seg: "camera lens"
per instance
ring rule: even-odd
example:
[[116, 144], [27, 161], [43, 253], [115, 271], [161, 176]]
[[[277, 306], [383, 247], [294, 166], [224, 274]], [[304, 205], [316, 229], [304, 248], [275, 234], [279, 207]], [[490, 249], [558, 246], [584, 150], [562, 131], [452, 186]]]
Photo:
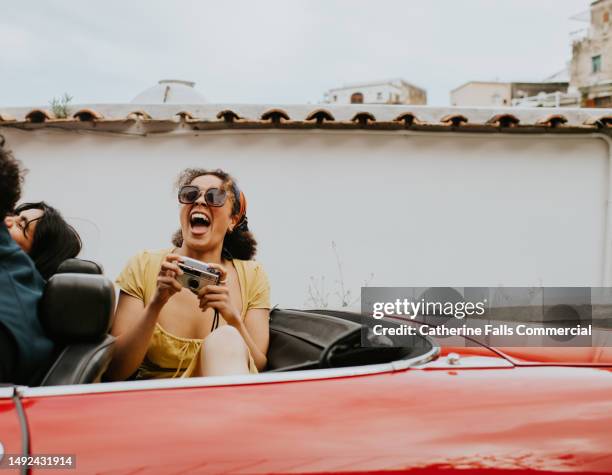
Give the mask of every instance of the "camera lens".
[[197, 289], [199, 286], [199, 281], [195, 279], [189, 279], [188, 284], [191, 289]]

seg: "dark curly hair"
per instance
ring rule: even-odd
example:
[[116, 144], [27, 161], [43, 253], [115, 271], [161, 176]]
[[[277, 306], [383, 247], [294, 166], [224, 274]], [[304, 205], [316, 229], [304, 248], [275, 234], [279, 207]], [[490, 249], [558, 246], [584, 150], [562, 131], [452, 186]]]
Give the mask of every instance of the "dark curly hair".
[[[256, 253], [257, 243], [253, 235], [248, 228], [248, 221], [246, 215], [237, 225], [232, 232], [226, 234], [223, 243], [223, 257], [227, 259], [235, 258], [245, 260], [253, 259]], [[220, 169], [211, 170], [198, 168], [188, 168], [181, 172], [176, 183], [176, 188], [179, 189], [185, 185], [191, 184], [196, 177], [207, 175], [212, 175], [221, 179], [232, 200], [232, 216], [238, 215], [240, 211], [240, 191], [234, 178], [226, 172]], [[172, 235], [172, 244], [177, 247], [181, 247], [183, 243], [183, 238], [181, 228]]]
[[5, 138], [0, 134], [0, 221], [3, 221], [7, 214], [12, 212], [21, 195], [21, 188], [23, 181], [23, 172], [18, 161], [14, 159], [12, 152], [4, 148]]

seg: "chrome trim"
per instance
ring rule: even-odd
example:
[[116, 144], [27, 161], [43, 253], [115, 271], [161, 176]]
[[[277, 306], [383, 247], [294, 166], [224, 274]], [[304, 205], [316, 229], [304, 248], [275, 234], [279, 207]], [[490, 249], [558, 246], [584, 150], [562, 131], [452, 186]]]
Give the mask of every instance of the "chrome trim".
[[307, 370], [289, 372], [263, 373], [252, 375], [222, 376], [178, 379], [162, 379], [135, 381], [129, 381], [41, 387], [29, 387], [21, 386], [16, 389], [21, 397], [36, 397], [55, 396], [149, 390], [156, 389], [168, 389], [261, 384], [283, 382], [291, 382], [328, 379], [367, 375], [390, 372], [404, 371], [418, 365], [423, 365], [437, 357], [441, 348], [433, 343], [432, 349], [423, 355], [408, 359], [382, 364], [327, 369]]
[[[26, 457], [31, 455], [31, 442], [30, 429], [28, 425], [27, 419], [23, 405], [18, 392], [16, 390], [13, 399], [16, 411], [18, 416], [21, 436], [21, 455]], [[29, 475], [30, 473], [29, 467], [25, 466], [21, 466], [20, 473], [24, 475]]]
[[11, 386], [7, 386], [3, 387], [0, 387], [0, 399], [7, 399], [12, 398], [15, 393], [15, 387]]

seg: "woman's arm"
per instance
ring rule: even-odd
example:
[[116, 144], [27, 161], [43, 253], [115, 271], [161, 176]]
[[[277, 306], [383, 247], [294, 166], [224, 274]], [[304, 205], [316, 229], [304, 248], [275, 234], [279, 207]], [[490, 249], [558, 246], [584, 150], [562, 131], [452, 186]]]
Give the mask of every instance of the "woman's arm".
[[145, 307], [142, 301], [122, 291], [120, 294], [114, 322], [111, 332], [116, 338], [113, 357], [105, 376], [112, 380], [125, 380], [135, 372], [145, 357], [162, 305], [153, 303]]
[[162, 263], [157, 279], [157, 287], [154, 295], [149, 304], [145, 306], [142, 300], [121, 291], [116, 311], [115, 320], [111, 332], [116, 338], [115, 348], [112, 360], [106, 373], [106, 377], [112, 380], [125, 380], [136, 371], [144, 358], [161, 310], [166, 303], [175, 293], [180, 292], [182, 287], [175, 277], [183, 273], [175, 262], [180, 261], [180, 256], [173, 254], [168, 254]]
[[265, 367], [267, 363], [267, 358], [266, 356], [269, 344], [269, 309], [251, 309], [247, 311], [244, 321], [239, 320], [234, 326], [239, 331], [248, 347], [252, 356], [258, 371], [262, 371]]

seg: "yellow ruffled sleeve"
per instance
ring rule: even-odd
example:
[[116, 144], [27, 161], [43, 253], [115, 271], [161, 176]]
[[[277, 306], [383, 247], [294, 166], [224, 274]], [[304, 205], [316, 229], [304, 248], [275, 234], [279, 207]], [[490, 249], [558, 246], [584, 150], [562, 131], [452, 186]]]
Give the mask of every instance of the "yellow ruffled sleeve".
[[145, 302], [145, 283], [147, 263], [148, 260], [147, 253], [143, 251], [132, 257], [122, 271], [115, 281], [120, 290], [144, 302]]
[[253, 279], [252, 284], [250, 287], [250, 292], [247, 309], [255, 309], [260, 308], [267, 309], [271, 309], [270, 296], [270, 286], [268, 277], [262, 265], [255, 261], [252, 271]]

